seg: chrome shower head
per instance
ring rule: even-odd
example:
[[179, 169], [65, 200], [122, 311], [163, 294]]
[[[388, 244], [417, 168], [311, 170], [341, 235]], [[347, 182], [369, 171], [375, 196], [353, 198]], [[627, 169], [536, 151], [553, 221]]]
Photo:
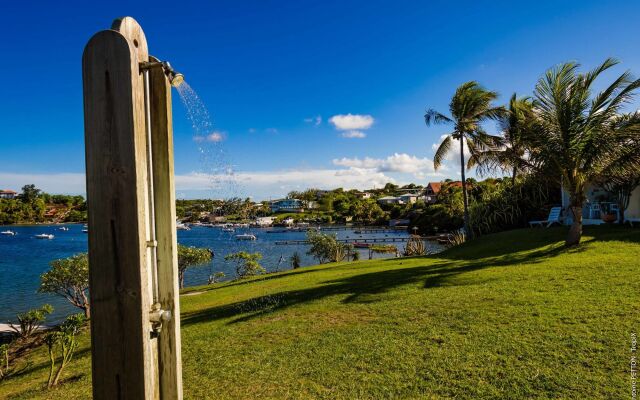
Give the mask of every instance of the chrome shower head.
[[184, 81], [184, 75], [178, 72], [173, 69], [169, 62], [166, 61], [162, 62], [162, 63], [165, 73], [167, 76], [171, 85], [176, 88], [180, 86]]

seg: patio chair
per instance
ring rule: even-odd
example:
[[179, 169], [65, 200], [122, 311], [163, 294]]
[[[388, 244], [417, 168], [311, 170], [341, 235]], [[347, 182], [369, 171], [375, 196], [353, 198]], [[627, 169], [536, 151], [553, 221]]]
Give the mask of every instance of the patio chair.
[[633, 227], [634, 225], [634, 223], [640, 223], [640, 218], [625, 218], [624, 221], [625, 225], [626, 223], [630, 223], [628, 224]]
[[554, 223], [561, 224], [560, 218], [562, 209], [561, 207], [553, 207], [550, 211], [548, 216], [546, 220], [534, 221], [529, 221], [530, 227], [537, 226], [542, 227], [545, 223], [547, 228], [553, 225]]

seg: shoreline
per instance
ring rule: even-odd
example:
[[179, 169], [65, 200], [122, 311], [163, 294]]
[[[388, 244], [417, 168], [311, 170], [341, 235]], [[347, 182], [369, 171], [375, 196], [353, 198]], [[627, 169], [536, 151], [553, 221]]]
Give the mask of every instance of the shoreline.
[[23, 226], [27, 227], [32, 226], [42, 226], [49, 225], [53, 226], [64, 225], [68, 225], [87, 224], [87, 222], [43, 222], [41, 223], [36, 222], [32, 223], [27, 223], [5, 224], [0, 224], [0, 227], [8, 227]]

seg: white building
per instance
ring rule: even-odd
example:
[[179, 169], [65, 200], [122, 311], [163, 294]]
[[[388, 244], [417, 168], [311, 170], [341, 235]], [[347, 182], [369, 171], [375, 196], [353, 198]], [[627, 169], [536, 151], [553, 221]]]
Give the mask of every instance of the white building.
[[402, 204], [401, 200], [399, 197], [391, 196], [386, 196], [377, 199], [377, 202], [381, 204]]
[[[582, 209], [583, 225], [597, 225], [603, 223], [601, 218], [602, 214], [608, 212], [613, 213], [617, 213], [617, 205], [612, 194], [605, 189], [596, 185], [589, 185], [586, 190], [586, 196], [587, 200]], [[625, 220], [640, 222], [640, 187], [637, 187], [631, 194], [628, 207], [624, 211]], [[571, 213], [569, 206], [570, 201], [568, 192], [563, 187], [561, 197], [563, 213], [562, 214], [564, 224], [569, 225], [572, 223]]]
[[272, 226], [270, 225], [272, 225], [275, 218], [273, 217], [257, 217], [255, 221], [255, 224], [260, 227]]
[[3, 199], [13, 199], [17, 197], [17, 192], [10, 190], [0, 190], [0, 198]]

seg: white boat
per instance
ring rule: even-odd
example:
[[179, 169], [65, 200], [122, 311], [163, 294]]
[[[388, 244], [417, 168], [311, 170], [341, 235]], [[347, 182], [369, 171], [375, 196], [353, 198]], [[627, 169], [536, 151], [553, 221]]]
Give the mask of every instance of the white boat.
[[85, 228], [83, 229], [82, 230], [83, 233], [88, 233], [88, 229]]
[[54, 235], [52, 234], [36, 234], [38, 235], [33, 236], [38, 239], [49, 239], [49, 240], [54, 238]]
[[234, 237], [238, 240], [256, 240], [257, 238], [255, 235], [251, 234], [239, 234]]
[[9, 230], [5, 231], [0, 232], [0, 234], [10, 236], [15, 236], [16, 234], [16, 232]]
[[229, 227], [222, 228], [222, 231], [225, 232], [234, 232], [235, 230], [235, 229], [230, 227]]
[[61, 227], [57, 229], [60, 229], [58, 230], [65, 231], [69, 231], [69, 228], [67, 227]]
[[176, 229], [179, 230], [185, 230], [187, 231], [192, 229], [187, 225], [182, 223], [177, 223], [176, 225]]

